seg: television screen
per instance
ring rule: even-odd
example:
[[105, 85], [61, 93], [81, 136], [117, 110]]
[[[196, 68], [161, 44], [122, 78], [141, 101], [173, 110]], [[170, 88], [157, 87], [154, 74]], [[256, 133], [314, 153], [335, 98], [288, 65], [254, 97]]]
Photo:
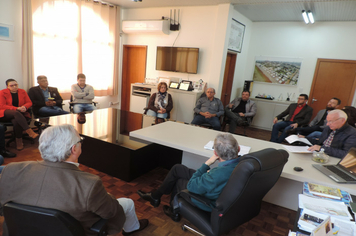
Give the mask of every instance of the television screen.
[[196, 74], [197, 70], [199, 54], [199, 48], [177, 47], [165, 47], [157, 46], [156, 65], [156, 70], [171, 71], [175, 72], [190, 73]]

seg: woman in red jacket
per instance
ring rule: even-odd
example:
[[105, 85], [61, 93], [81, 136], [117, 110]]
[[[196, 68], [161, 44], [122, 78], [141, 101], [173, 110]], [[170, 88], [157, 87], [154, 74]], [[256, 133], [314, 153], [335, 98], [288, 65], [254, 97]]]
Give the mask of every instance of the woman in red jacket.
[[31, 118], [30, 114], [26, 111], [33, 105], [31, 101], [25, 90], [18, 88], [18, 84], [16, 80], [12, 79], [7, 79], [6, 84], [7, 88], [0, 91], [0, 122], [5, 122], [12, 121], [16, 139], [16, 146], [17, 150], [22, 150], [23, 148], [22, 136], [23, 130], [33, 139], [39, 136], [28, 126], [27, 120]]

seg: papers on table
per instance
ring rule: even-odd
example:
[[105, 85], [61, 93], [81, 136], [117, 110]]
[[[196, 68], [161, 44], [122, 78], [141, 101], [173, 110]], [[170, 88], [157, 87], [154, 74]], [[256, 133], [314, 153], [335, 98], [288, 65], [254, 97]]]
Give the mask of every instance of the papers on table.
[[299, 135], [291, 135], [285, 138], [285, 140], [289, 142], [291, 144], [295, 142], [302, 142], [308, 145], [312, 146], [312, 145], [309, 141], [309, 140], [305, 138], [301, 138], [297, 136]]
[[313, 153], [307, 149], [310, 147], [306, 146], [295, 146], [281, 145], [288, 151], [294, 153]]
[[[239, 145], [240, 149], [240, 150], [238, 154], [239, 155], [244, 156], [242, 155], [248, 154], [251, 148], [252, 147], [241, 145]], [[209, 141], [204, 147], [204, 149], [210, 150], [214, 150], [214, 141]]]

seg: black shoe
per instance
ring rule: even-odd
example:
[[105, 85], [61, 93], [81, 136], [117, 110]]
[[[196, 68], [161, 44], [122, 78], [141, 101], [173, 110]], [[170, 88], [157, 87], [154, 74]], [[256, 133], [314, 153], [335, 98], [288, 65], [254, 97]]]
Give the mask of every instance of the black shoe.
[[18, 156], [14, 153], [10, 152], [5, 149], [4, 149], [0, 151], [0, 155], [4, 156], [2, 157], [12, 158]]
[[140, 197], [145, 200], [150, 202], [150, 204], [154, 207], [158, 207], [160, 204], [160, 199], [156, 199], [152, 198], [151, 193], [152, 192], [146, 193], [140, 190], [137, 191], [137, 192]]
[[142, 230], [146, 228], [147, 227], [149, 222], [148, 219], [141, 219], [143, 220], [139, 220], [140, 225], [139, 229], [129, 232], [124, 232], [126, 231], [122, 230], [122, 234], [125, 235], [130, 235], [137, 232]]
[[178, 222], [182, 219], [181, 218], [180, 214], [176, 213], [176, 214], [172, 212], [172, 208], [170, 206], [166, 205], [164, 205], [163, 208], [165, 214], [170, 217], [173, 221]]

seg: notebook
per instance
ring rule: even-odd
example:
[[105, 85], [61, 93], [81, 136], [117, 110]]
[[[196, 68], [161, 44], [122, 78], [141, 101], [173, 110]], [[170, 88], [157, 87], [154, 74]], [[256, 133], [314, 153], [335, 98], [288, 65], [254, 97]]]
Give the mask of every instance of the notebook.
[[356, 148], [351, 148], [344, 158], [342, 158], [337, 165], [327, 165], [313, 164], [312, 166], [333, 180], [338, 183], [352, 184], [356, 184]]

